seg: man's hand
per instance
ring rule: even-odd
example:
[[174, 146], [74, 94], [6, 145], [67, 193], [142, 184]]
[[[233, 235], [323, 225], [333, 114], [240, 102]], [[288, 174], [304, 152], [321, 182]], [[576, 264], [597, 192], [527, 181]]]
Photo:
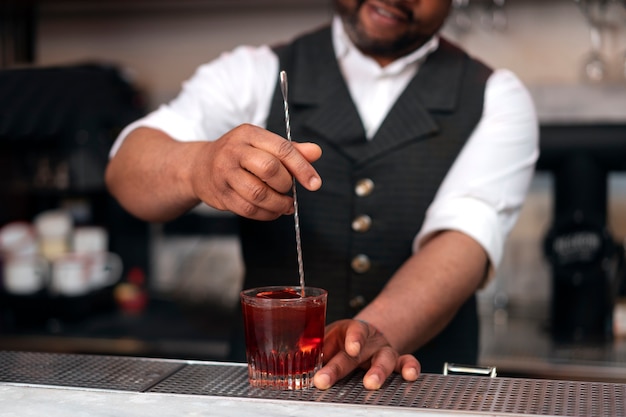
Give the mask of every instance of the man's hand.
[[317, 190], [321, 185], [321, 179], [310, 163], [321, 157], [321, 149], [316, 144], [290, 142], [281, 137], [266, 130], [252, 125], [240, 125], [214, 142], [208, 142], [204, 148], [194, 156], [190, 173], [190, 180], [194, 192], [199, 199], [219, 210], [228, 210], [245, 217], [260, 220], [270, 220], [293, 212], [293, 200], [288, 194], [292, 185], [292, 176], [308, 190]]
[[106, 181], [109, 190], [128, 212], [144, 220], [154, 222], [162, 222], [174, 219], [202, 202], [219, 210], [228, 210], [240, 215], [259, 220], [271, 220], [293, 212], [293, 200], [289, 193], [294, 177], [306, 190], [315, 191], [321, 187], [321, 178], [311, 164], [321, 156], [321, 149], [317, 144], [291, 142], [265, 129], [245, 123], [233, 129], [214, 141], [176, 141], [161, 130], [142, 127], [131, 132], [107, 166]]
[[394, 372], [400, 373], [405, 380], [414, 381], [418, 378], [420, 371], [420, 364], [413, 355], [400, 355], [388, 342], [382, 333], [366, 322], [357, 320], [340, 320], [327, 326], [324, 343], [324, 358], [328, 358], [323, 368], [318, 371], [314, 377], [314, 384], [319, 389], [327, 389], [359, 367], [367, 370], [363, 380], [364, 388], [373, 390], [379, 389], [387, 378]]

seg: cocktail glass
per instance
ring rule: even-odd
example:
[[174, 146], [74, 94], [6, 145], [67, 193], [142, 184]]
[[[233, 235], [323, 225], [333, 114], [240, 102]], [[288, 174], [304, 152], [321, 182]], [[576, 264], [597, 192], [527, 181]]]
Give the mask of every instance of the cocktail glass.
[[240, 293], [243, 314], [249, 378], [250, 383], [253, 387], [286, 390], [298, 390], [313, 387], [313, 375], [322, 367], [322, 356], [326, 311], [327, 291], [319, 288], [305, 287], [304, 297], [300, 287], [271, 286], [244, 290]]

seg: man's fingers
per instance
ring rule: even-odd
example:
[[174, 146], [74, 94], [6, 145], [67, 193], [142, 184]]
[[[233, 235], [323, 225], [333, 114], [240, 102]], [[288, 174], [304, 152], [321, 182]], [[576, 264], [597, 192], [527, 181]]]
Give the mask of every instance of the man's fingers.
[[364, 388], [375, 390], [380, 388], [388, 377], [394, 372], [400, 373], [405, 381], [414, 381], [418, 378], [421, 368], [419, 363], [413, 355], [400, 355], [397, 350], [390, 346], [382, 333], [372, 325], [364, 321], [356, 319], [357, 320], [341, 320], [328, 326], [325, 338], [324, 354], [328, 361], [316, 374], [313, 381], [316, 387], [323, 390], [327, 389], [359, 367], [367, 369], [363, 379]]
[[396, 365], [398, 354], [394, 349], [388, 346], [377, 351], [372, 357], [369, 370], [368, 370], [363, 379], [364, 388], [371, 390], [376, 390], [380, 388], [384, 382], [393, 372], [396, 367]]
[[311, 163], [314, 162], [320, 158], [322, 154], [322, 150], [319, 145], [309, 142], [292, 142], [293, 146], [300, 152], [307, 161]]
[[262, 182], [255, 176], [247, 172], [242, 172], [235, 178], [228, 178], [227, 187], [223, 190], [223, 199], [230, 202], [224, 202], [228, 209], [239, 215], [249, 218], [253, 218], [259, 220], [273, 220], [281, 215], [290, 213], [293, 209], [293, 205], [292, 201], [289, 197], [279, 193]]
[[262, 150], [255, 149], [255, 151], [241, 155], [240, 164], [241, 168], [247, 172], [251, 173], [261, 181], [261, 183], [282, 194], [286, 193], [291, 189], [292, 183], [292, 178], [291, 174], [283, 164], [282, 161], [270, 153]]
[[[315, 191], [321, 187], [321, 179], [319, 175], [313, 167], [310, 162], [299, 150], [305, 151], [310, 158], [318, 159], [321, 154], [321, 149], [317, 145], [309, 143], [303, 146], [299, 146], [293, 142], [285, 142], [279, 149], [278, 156], [288, 170], [302, 186], [311, 191]], [[319, 155], [317, 155], [316, 147], [319, 151]]]
[[345, 342], [345, 350], [347, 354], [357, 359], [361, 353], [361, 348], [367, 344], [370, 331], [369, 326], [365, 321], [355, 320], [351, 322], [346, 331]]
[[380, 388], [384, 382], [394, 371], [402, 375], [404, 381], [416, 381], [419, 375], [421, 367], [416, 358], [412, 355], [408, 354], [399, 356], [397, 352], [390, 347], [385, 347], [377, 352], [372, 358], [370, 368], [364, 377], [363, 382], [365, 388], [371, 390], [376, 390]]
[[[346, 376], [360, 365], [360, 360], [361, 346], [365, 345], [367, 339], [368, 329], [366, 323], [358, 321], [345, 320], [330, 326], [325, 337], [328, 342], [332, 341], [335, 343], [325, 343], [325, 356], [330, 358], [326, 364], [315, 374], [313, 382], [318, 389], [324, 390], [329, 388], [342, 378]], [[341, 332], [345, 331], [345, 335]]]
[[[318, 145], [311, 143], [305, 143], [299, 144], [295, 142], [290, 142], [278, 135], [266, 136], [268, 135], [259, 136], [251, 133], [250, 138], [250, 144], [255, 147], [265, 151], [278, 158], [291, 175], [295, 176], [297, 181], [310, 191], [314, 191], [320, 188], [322, 179], [310, 163], [316, 160], [321, 156], [321, 149]], [[271, 175], [262, 174], [258, 177], [268, 177]], [[272, 164], [267, 165], [272, 169]]]
[[333, 357], [315, 374], [313, 382], [318, 389], [325, 390], [329, 388], [339, 380], [351, 373], [358, 365], [357, 360], [342, 351]]
[[369, 370], [366, 374], [363, 381], [364, 385], [367, 389], [378, 389], [396, 367], [397, 352], [389, 346], [380, 332], [365, 321], [357, 320], [352, 320], [345, 329], [345, 335], [343, 343], [343, 349], [329, 360], [327, 364], [315, 374], [314, 381], [315, 386], [320, 389], [327, 389], [365, 362], [369, 362]]
[[414, 381], [418, 378], [421, 371], [421, 366], [418, 360], [412, 355], [407, 354], [405, 355], [401, 355], [396, 362], [395, 372], [401, 374], [404, 380], [409, 381]]
[[[295, 176], [296, 180], [309, 190], [314, 191], [321, 187], [321, 179], [310, 163], [318, 159], [321, 155], [321, 149], [318, 145], [311, 143], [291, 143], [283, 141], [282, 146], [288, 148], [295, 153], [283, 153], [276, 155], [260, 149], [258, 153], [241, 159], [241, 167], [254, 174], [273, 189], [281, 193], [286, 193], [290, 191], [293, 183], [292, 176]], [[282, 155], [291, 155], [286, 157]]]
[[[375, 390], [380, 389], [384, 382], [394, 371], [402, 375], [403, 379], [407, 381], [415, 381], [419, 376], [421, 369], [420, 363], [414, 356], [409, 354], [399, 356], [395, 350], [389, 346], [379, 350], [372, 356], [369, 369], [366, 373], [363, 379], [363, 384], [366, 389], [371, 390]], [[326, 390], [353, 371], [358, 366], [357, 359], [343, 353], [332, 358], [314, 377], [314, 385], [319, 389]]]

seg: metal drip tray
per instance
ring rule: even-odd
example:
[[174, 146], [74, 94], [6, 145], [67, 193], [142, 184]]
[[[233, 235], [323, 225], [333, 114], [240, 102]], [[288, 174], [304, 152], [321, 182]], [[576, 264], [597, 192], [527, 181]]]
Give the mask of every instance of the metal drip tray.
[[341, 383], [326, 391], [310, 390], [300, 392], [263, 390], [250, 387], [247, 381], [247, 370], [245, 366], [229, 365], [193, 364], [184, 368], [164, 381], [151, 388], [149, 392], [201, 395], [323, 402], [339, 404], [359, 404], [373, 406], [400, 407], [454, 411], [468, 411], [495, 414], [516, 414], [562, 416], [626, 416], [626, 384], [610, 384], [583, 382], [481, 377], [474, 376], [422, 374], [417, 382], [405, 382], [396, 374], [379, 391], [370, 391], [362, 389], [363, 372], [357, 372]]
[[185, 362], [143, 359], [138, 358], [83, 355], [13, 352], [0, 352], [0, 382], [5, 382], [42, 385], [143, 392], [158, 382], [163, 380], [169, 375], [185, 366]]
[[422, 374], [416, 382], [404, 382], [400, 376], [394, 375], [379, 391], [367, 391], [361, 387], [362, 372], [358, 372], [326, 391], [314, 389], [298, 392], [265, 390], [249, 387], [247, 380], [247, 369], [245, 365], [204, 362], [112, 357], [106, 356], [50, 354], [17, 352], [0, 352], [0, 384], [45, 385], [138, 392], [148, 394], [174, 394], [190, 396], [288, 401], [303, 405], [313, 403], [345, 404], [401, 410], [442, 411], [489, 415], [594, 416], [626, 417], [626, 384], [544, 380], [455, 375]]

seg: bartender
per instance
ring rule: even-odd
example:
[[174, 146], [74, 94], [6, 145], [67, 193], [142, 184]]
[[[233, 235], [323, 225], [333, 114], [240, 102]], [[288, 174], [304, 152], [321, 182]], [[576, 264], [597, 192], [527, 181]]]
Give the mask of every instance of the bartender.
[[[501, 261], [505, 239], [515, 223], [528, 188], [538, 155], [538, 124], [531, 98], [519, 79], [508, 70], [493, 70], [437, 34], [451, 10], [451, 0], [333, 0], [335, 15], [327, 25], [278, 46], [239, 47], [198, 68], [176, 98], [125, 129], [112, 148], [106, 179], [111, 192], [129, 212], [147, 221], [170, 221], [202, 203], [237, 214], [241, 220], [240, 234], [246, 270], [245, 287], [298, 283], [293, 222], [292, 175], [297, 181], [301, 237], [307, 285], [329, 290], [324, 366], [313, 378], [317, 388], [326, 389], [358, 367], [367, 369], [362, 383], [368, 389], [378, 389], [394, 370], [408, 380], [415, 380], [421, 372], [440, 372], [445, 361], [476, 364], [478, 353], [478, 325], [475, 292], [488, 281]], [[284, 139], [285, 115], [278, 80], [281, 69], [288, 73], [292, 143]]]

